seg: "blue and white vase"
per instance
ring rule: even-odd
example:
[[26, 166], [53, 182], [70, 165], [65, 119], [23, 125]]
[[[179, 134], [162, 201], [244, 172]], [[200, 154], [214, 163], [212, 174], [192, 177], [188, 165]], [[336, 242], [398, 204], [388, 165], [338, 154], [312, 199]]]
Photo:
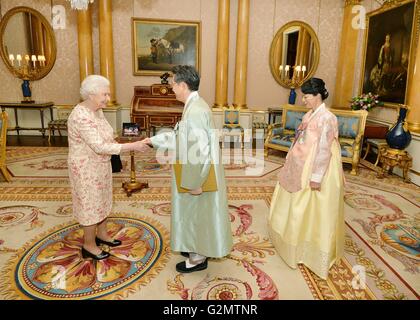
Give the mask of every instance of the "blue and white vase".
[[412, 138], [410, 133], [408, 129], [408, 125], [405, 120], [408, 110], [407, 106], [401, 106], [399, 109], [399, 114], [397, 122], [392, 126], [386, 135], [386, 140], [390, 148], [402, 150], [406, 148], [410, 143]]

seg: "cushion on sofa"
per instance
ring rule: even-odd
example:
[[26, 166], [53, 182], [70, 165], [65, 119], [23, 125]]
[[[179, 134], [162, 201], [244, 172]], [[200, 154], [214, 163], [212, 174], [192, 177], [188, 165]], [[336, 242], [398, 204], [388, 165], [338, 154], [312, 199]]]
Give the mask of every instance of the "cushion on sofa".
[[339, 136], [339, 141], [341, 148], [341, 149], [345, 148], [349, 151], [343, 153], [343, 149], [342, 151], [342, 155], [348, 157], [352, 157], [353, 155], [353, 150], [355, 146], [355, 139], [348, 138], [342, 137]]
[[302, 121], [302, 119], [305, 114], [305, 112], [299, 112], [291, 110], [287, 110], [286, 120], [284, 128], [290, 130], [296, 130], [296, 129], [300, 124]]
[[338, 121], [339, 137], [355, 138], [358, 135], [359, 131], [360, 120], [359, 117], [346, 117], [338, 115], [336, 115]]
[[271, 140], [271, 144], [272, 143], [283, 146], [290, 147], [291, 147], [292, 144], [294, 140], [295, 136], [294, 134], [290, 134], [288, 135], [287, 135], [275, 137]]
[[350, 143], [348, 139], [340, 139], [339, 137], [339, 141], [341, 150], [341, 155], [344, 157], [349, 157], [349, 158], [353, 157], [354, 149], [354, 143]]
[[282, 135], [283, 135], [284, 129], [280, 127], [275, 127], [277, 128], [273, 128], [272, 131], [273, 136]]

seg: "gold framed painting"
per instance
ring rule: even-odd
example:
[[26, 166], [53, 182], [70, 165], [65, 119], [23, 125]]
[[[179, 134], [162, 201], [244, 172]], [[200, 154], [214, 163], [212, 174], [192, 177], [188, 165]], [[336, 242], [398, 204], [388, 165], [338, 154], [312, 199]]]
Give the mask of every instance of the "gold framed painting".
[[379, 95], [380, 101], [383, 101], [385, 106], [396, 107], [400, 104], [406, 104], [407, 93], [411, 75], [412, 75], [415, 56], [415, 49], [418, 41], [419, 25], [419, 5], [418, 1], [412, 0], [400, 0], [388, 2], [380, 8], [368, 14], [366, 18], [366, 26], [363, 56], [363, 62], [361, 79], [360, 84], [360, 93], [371, 93]]
[[160, 75], [165, 72], [170, 71], [175, 65], [192, 65], [200, 72], [200, 46], [201, 24], [199, 21], [162, 20], [154, 19], [132, 18], [132, 36], [133, 58], [133, 75]]

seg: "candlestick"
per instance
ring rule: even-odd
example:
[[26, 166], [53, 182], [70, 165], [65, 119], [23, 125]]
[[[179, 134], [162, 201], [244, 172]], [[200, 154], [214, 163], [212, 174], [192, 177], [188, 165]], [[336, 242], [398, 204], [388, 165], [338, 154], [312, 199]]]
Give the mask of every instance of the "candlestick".
[[36, 62], [37, 60], [36, 55], [32, 55], [31, 58], [31, 59], [33, 63], [34, 69], [36, 66]]
[[299, 65], [295, 67], [295, 71], [297, 72], [297, 78], [299, 81], [300, 70], [301, 72], [301, 66]]
[[14, 66], [14, 61], [15, 59], [13, 54], [11, 54], [9, 55], [9, 59], [11, 62], [12, 66]]

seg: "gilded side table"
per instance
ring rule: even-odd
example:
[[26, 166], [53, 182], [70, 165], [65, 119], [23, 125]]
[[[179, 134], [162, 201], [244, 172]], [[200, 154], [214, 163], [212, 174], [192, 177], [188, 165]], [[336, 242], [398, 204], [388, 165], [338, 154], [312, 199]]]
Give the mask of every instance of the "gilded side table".
[[389, 148], [380, 149], [380, 156], [379, 161], [382, 165], [382, 169], [378, 172], [378, 178], [383, 178], [385, 174], [386, 174], [396, 166], [401, 168], [403, 171], [403, 180], [409, 184], [410, 180], [408, 176], [408, 171], [412, 164], [412, 158], [407, 151]]
[[[122, 183], [122, 187], [125, 191], [128, 197], [130, 197], [131, 196], [133, 192], [140, 191], [145, 188], [149, 187], [147, 182], [143, 182], [137, 181], [136, 176], [136, 170], [135, 161], [134, 157], [135, 153], [134, 151], [130, 151], [131, 168], [130, 173], [130, 181], [126, 181]], [[129, 137], [121, 136], [117, 138], [116, 137], [116, 141], [122, 143], [127, 143], [142, 140], [145, 138], [143, 137]]]

